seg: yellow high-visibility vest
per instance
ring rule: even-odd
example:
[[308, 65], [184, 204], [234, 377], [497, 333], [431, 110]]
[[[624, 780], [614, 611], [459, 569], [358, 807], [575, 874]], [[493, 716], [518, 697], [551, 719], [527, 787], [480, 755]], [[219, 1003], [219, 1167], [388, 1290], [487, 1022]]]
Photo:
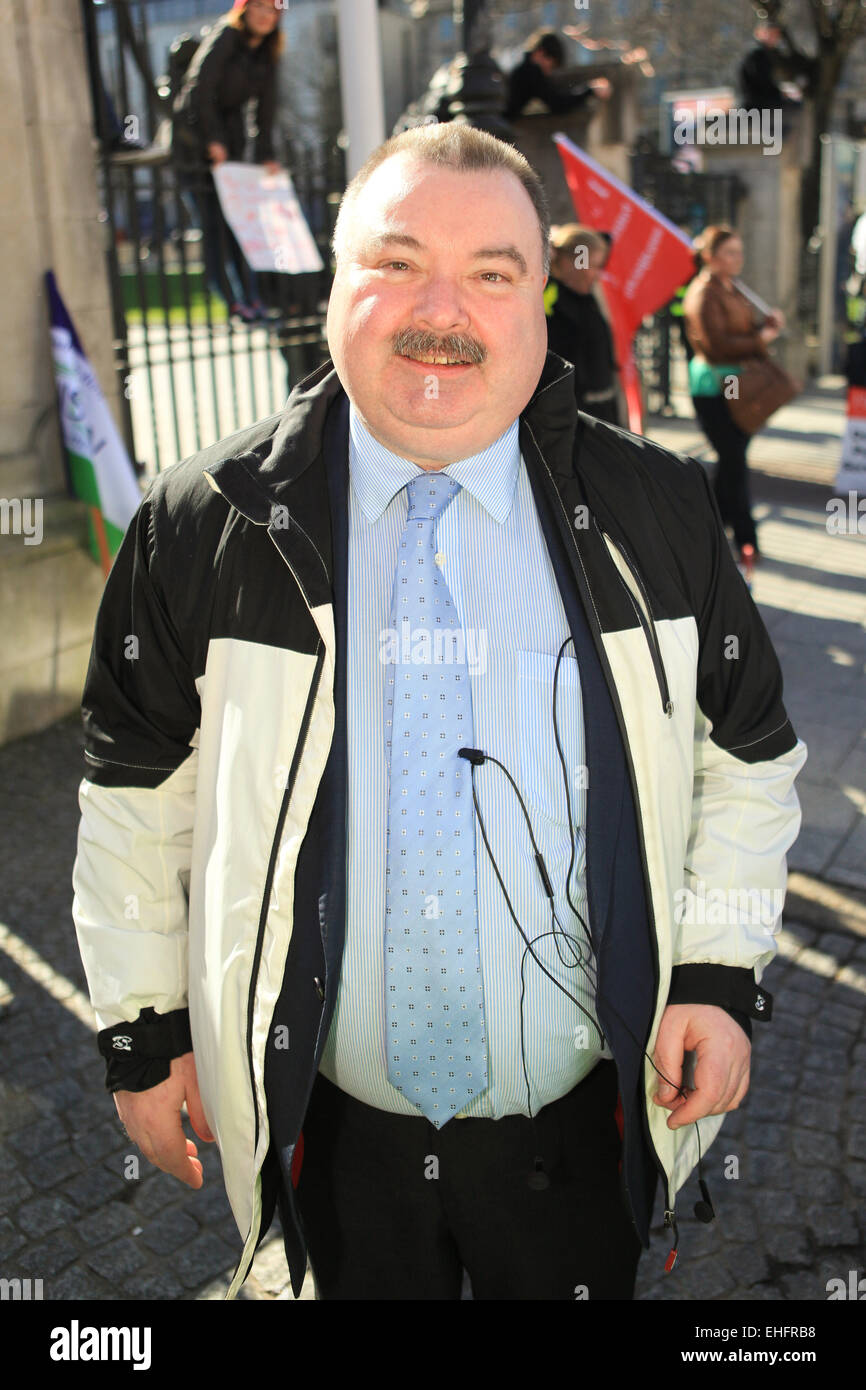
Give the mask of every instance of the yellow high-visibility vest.
[[555, 280], [551, 279], [545, 288], [543, 296], [544, 300], [545, 313], [547, 317], [552, 316], [553, 310], [559, 295], [559, 284]]

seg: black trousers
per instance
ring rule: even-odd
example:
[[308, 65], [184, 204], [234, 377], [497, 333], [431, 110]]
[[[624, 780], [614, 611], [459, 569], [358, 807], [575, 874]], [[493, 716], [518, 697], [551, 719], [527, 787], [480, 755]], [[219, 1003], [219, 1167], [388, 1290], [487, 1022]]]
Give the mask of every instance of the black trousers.
[[192, 205], [201, 227], [205, 281], [212, 294], [221, 296], [229, 308], [236, 303], [250, 303], [258, 297], [257, 279], [223, 213], [212, 174], [205, 163], [178, 167], [180, 185], [188, 204]]
[[696, 396], [692, 398], [697, 417], [706, 436], [718, 456], [718, 465], [714, 481], [714, 491], [723, 523], [733, 528], [735, 543], [739, 546], [750, 544], [757, 548], [757, 532], [751, 513], [750, 485], [746, 453], [750, 437], [733, 422], [725, 397], [706, 397]]
[[[619, 1173], [620, 1139], [615, 1117], [617, 1086], [615, 1063], [604, 1060], [568, 1095], [542, 1109], [533, 1122], [521, 1114], [500, 1119], [453, 1119], [439, 1131], [424, 1117], [394, 1115], [362, 1104], [318, 1074], [303, 1127], [305, 1151], [297, 1193], [318, 1299], [459, 1300], [464, 1267], [470, 1276], [474, 1299], [564, 1300], [632, 1299], [641, 1244], [626, 1206]], [[539, 1155], [550, 1184], [540, 1190], [528, 1182]]]

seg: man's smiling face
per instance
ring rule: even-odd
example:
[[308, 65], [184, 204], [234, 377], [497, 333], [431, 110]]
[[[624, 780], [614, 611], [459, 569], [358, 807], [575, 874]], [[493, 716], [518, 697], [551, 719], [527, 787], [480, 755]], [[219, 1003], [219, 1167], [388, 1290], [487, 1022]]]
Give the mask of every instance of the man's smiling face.
[[454, 171], [408, 152], [390, 157], [373, 172], [350, 209], [328, 310], [328, 345], [338, 376], [370, 432], [389, 449], [427, 468], [438, 468], [485, 449], [508, 428], [529, 400], [541, 374], [547, 350], [541, 232], [533, 203], [518, 178], [507, 169]]

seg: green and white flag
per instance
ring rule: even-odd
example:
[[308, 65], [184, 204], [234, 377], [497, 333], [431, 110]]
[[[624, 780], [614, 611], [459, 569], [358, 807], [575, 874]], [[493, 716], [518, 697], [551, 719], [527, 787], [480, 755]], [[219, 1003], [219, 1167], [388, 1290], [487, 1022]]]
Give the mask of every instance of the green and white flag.
[[68, 479], [71, 492], [89, 505], [91, 550], [106, 574], [142, 496], [129, 456], [57, 287], [53, 272], [47, 271], [46, 278], [50, 307], [52, 345], [63, 438], [68, 462]]

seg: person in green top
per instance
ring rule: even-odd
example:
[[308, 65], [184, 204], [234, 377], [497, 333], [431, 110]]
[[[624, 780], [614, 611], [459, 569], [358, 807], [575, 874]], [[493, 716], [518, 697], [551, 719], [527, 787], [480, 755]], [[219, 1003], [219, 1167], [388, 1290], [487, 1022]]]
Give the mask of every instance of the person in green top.
[[683, 317], [693, 355], [689, 362], [689, 386], [696, 415], [719, 460], [713, 487], [723, 523], [732, 529], [741, 560], [748, 573], [760, 556], [756, 527], [752, 515], [746, 453], [750, 436], [738, 426], [727, 405], [737, 394], [737, 379], [748, 360], [766, 356], [768, 344], [779, 335], [784, 317], [776, 310], [759, 323], [752, 305], [740, 291], [735, 282], [743, 267], [743, 243], [734, 229], [726, 225], [709, 227], [695, 240], [695, 250], [701, 257], [702, 271], [691, 281], [683, 301]]

